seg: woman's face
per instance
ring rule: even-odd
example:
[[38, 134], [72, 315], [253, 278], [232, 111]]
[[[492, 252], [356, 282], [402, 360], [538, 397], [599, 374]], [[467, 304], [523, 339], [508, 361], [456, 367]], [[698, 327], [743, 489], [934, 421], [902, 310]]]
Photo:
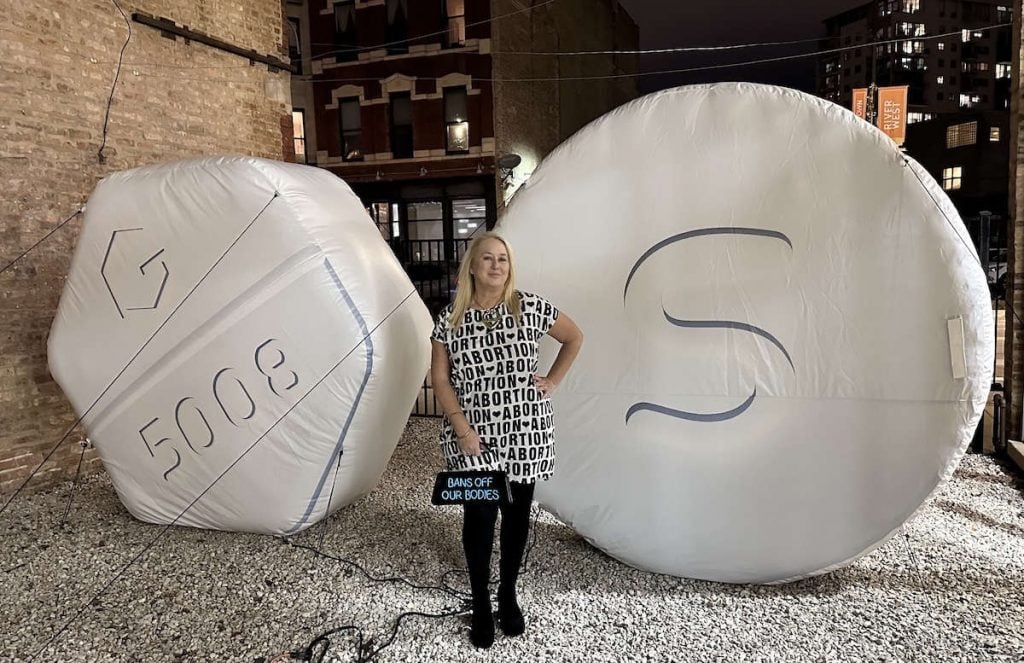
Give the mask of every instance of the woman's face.
[[475, 277], [477, 286], [481, 287], [497, 289], [503, 288], [509, 276], [510, 260], [504, 243], [496, 239], [491, 238], [484, 240], [471, 266], [471, 273]]

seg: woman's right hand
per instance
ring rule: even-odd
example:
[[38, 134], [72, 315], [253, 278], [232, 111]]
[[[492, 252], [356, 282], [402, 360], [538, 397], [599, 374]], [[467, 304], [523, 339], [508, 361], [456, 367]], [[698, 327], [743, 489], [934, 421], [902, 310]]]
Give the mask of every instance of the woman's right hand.
[[462, 454], [470, 456], [478, 456], [482, 454], [482, 450], [485, 448], [479, 436], [471, 426], [467, 432], [461, 436], [457, 436], [457, 443]]

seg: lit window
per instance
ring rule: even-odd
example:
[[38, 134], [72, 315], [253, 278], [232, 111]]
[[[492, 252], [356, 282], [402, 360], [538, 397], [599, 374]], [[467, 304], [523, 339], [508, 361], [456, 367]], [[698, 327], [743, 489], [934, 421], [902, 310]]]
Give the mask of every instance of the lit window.
[[944, 51], [945, 49], [945, 43], [941, 42], [937, 42], [937, 50], [940, 51]]
[[376, 224], [381, 235], [384, 240], [390, 239], [391, 227], [390, 205], [386, 202], [374, 202], [366, 209]]
[[997, 13], [997, 21], [1001, 23], [1006, 23], [1012, 21], [1012, 9], [1008, 6], [1000, 6], [1002, 5], [996, 7]]
[[901, 22], [899, 25], [899, 33], [901, 36], [914, 37], [921, 37], [926, 35], [925, 24], [921, 23]]
[[467, 92], [466, 87], [444, 88], [445, 123], [446, 129], [446, 150], [450, 153], [461, 153], [469, 151], [469, 127], [467, 107]]
[[920, 9], [920, 0], [902, 0], [902, 11], [905, 13], [912, 14], [918, 12]]
[[465, 0], [445, 0], [445, 6], [447, 26], [446, 39], [445, 45], [448, 47], [455, 47], [464, 45], [466, 38]]
[[307, 163], [306, 148], [306, 137], [304, 117], [304, 112], [301, 108], [292, 110], [293, 132], [293, 139], [295, 158], [297, 163]]
[[966, 29], [962, 29], [962, 41], [965, 42], [969, 42], [971, 39], [971, 31]]
[[939, 86], [944, 84], [944, 76], [940, 75], [936, 77], [936, 82]]
[[989, 138], [990, 142], [999, 142], [1001, 137], [1000, 135], [1001, 131], [1000, 132], [1000, 127], [990, 127], [990, 134]]
[[977, 144], [977, 137], [978, 121], [971, 122], [954, 125], [947, 127], [946, 144], [947, 149]]
[[976, 106], [980, 101], [980, 95], [961, 94], [959, 104], [961, 108], [972, 108]]
[[361, 119], [361, 111], [359, 97], [339, 100], [339, 107], [340, 125], [342, 137], [342, 160], [347, 161], [363, 161]]
[[957, 167], [943, 168], [943, 188], [947, 191], [951, 191], [960, 190], [962, 185], [962, 167], [956, 166]]
[[1010, 63], [997, 63], [995, 70], [995, 77], [999, 79], [1007, 79], [1011, 77], [1011, 67]]

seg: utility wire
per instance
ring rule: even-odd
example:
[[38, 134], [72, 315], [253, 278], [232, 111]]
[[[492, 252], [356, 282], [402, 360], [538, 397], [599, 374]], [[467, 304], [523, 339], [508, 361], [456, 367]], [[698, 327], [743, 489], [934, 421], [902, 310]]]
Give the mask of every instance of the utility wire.
[[[915, 37], [908, 36], [783, 56], [754, 59], [729, 63], [617, 74], [567, 77], [501, 78], [473, 78], [474, 81], [496, 83], [577, 81], [606, 80], [674, 74], [691, 73], [777, 62], [826, 55], [854, 50], [910, 41], [929, 41], [962, 35], [959, 31]], [[674, 52], [721, 51], [789, 43], [821, 42], [828, 38], [797, 40], [790, 42], [769, 42], [710, 47], [681, 47], [669, 49], [654, 49], [658, 51]], [[140, 77], [168, 79], [185, 82], [230, 83], [263, 83], [261, 78], [230, 78], [186, 77], [135, 72]], [[296, 74], [291, 77], [296, 80], [318, 82], [379, 82], [379, 77], [322, 78]], [[150, 63], [125, 63], [131, 66], [155, 66], [184, 71], [195, 69], [252, 69], [252, 65], [179, 67], [173, 65]], [[603, 53], [610, 54], [629, 54], [633, 51], [582, 51], [578, 52], [506, 52], [510, 55], [587, 55]], [[1011, 26], [1011, 22], [969, 29], [973, 32], [984, 32]], [[438, 81], [441, 77], [417, 77], [418, 81]]]
[[103, 164], [107, 162], [104, 152], [107, 140], [110, 112], [113, 99], [119, 79], [121, 70], [124, 53], [130, 42], [132, 35], [132, 28], [130, 20], [116, 0], [112, 0], [114, 5], [122, 16], [128, 28], [128, 34], [120, 51], [115, 76], [107, 102], [102, 132], [102, 141], [97, 154], [99, 163]]
[[[794, 60], [834, 54], [864, 48], [868, 48], [911, 41], [931, 41], [961, 35], [961, 30], [936, 35], [917, 37], [904, 37], [775, 57], [753, 59], [728, 63], [616, 74], [519, 78], [473, 77], [473, 82], [506, 83], [530, 83], [611, 80], [709, 71]], [[182, 81], [217, 83], [262, 83], [262, 80], [253, 79], [185, 78], [174, 76], [166, 76], [142, 72], [138, 75], [153, 78], [164, 78]], [[326, 78], [294, 75], [293, 79], [317, 83], [334, 82], [380, 82], [380, 77], [338, 77]], [[1011, 22], [970, 29], [974, 32], [984, 32], [1010, 26]], [[439, 81], [442, 77], [424, 77], [416, 76], [417, 81]]]
[[248, 224], [164, 320], [148, 338], [85, 411], [76, 420], [60, 439], [53, 445], [39, 464], [19, 486], [0, 510], [0, 516], [4, 513], [17, 496], [52, 456], [63, 443], [106, 394], [121, 376], [125, 373], [135, 360], [146, 348], [209, 275], [261, 216], [274, 200], [278, 198], [280, 194], [276, 190], [271, 198]]
[[[336, 49], [320, 54], [314, 58], [303, 58], [302, 62], [308, 62], [314, 59], [320, 59], [335, 54], [358, 54], [378, 50], [392, 46], [408, 44], [431, 37], [444, 35], [450, 33], [448, 28], [441, 30], [420, 35], [410, 38], [395, 40], [364, 47], [349, 47]], [[552, 4], [557, 0], [547, 0], [542, 3], [502, 14], [486, 19], [466, 24], [465, 28], [475, 27], [492, 23], [521, 14], [533, 11]]]
[[64, 220], [34, 244], [8, 263], [0, 270], [0, 274], [5, 272], [14, 265], [43, 243], [72, 220], [84, 211], [84, 207], [82, 207]]
[[[132, 566], [161, 539], [166, 532], [173, 526], [225, 476], [254, 449], [258, 446], [277, 425], [287, 417], [354, 352], [360, 347], [367, 337], [371, 335], [395, 313], [415, 292], [415, 288], [407, 295], [340, 359], [263, 433], [253, 442], [232, 462], [170, 522], [160, 527], [159, 531], [126, 563], [88, 600], [80, 604], [69, 619], [59, 628], [50, 637], [32, 657], [36, 658], [82, 614], [87, 606], [104, 594]], [[274, 199], [279, 195], [275, 194]]]

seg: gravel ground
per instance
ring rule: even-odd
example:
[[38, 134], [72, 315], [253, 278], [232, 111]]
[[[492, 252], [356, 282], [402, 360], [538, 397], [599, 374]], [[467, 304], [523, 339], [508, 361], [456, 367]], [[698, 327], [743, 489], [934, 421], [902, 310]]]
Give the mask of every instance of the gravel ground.
[[[521, 598], [529, 622], [526, 635], [517, 638], [498, 637], [492, 650], [479, 653], [468, 644], [466, 617], [405, 620], [393, 644], [379, 653], [378, 661], [698, 661], [1024, 661], [1024, 485], [992, 458], [968, 455], [950, 483], [904, 528], [909, 540], [900, 535], [851, 566], [831, 574], [783, 586], [734, 586], [639, 572], [605, 556], [547, 514], [539, 512]], [[70, 485], [18, 499], [0, 519], [0, 661], [253, 661], [288, 650], [304, 649], [319, 632], [348, 624], [359, 625], [376, 646], [390, 635], [394, 617], [405, 611], [443, 612], [461, 608], [459, 599], [442, 591], [371, 582], [350, 567], [270, 537], [172, 528], [97, 599], [89, 600], [162, 529], [133, 520], [122, 507], [103, 474], [80, 484], [68, 524], [58, 528]], [[295, 542], [316, 547], [359, 563], [375, 575], [397, 574], [423, 585], [436, 585], [445, 571], [462, 566], [459, 509], [430, 507], [428, 489], [440, 460], [435, 442], [437, 421], [413, 418], [380, 486], [370, 496], [300, 535]], [[334, 635], [327, 661], [355, 661], [354, 637]], [[36, 654], [59, 627], [77, 614], [72, 624], [40, 654]], [[448, 575], [451, 586], [466, 589], [465, 576]]]

